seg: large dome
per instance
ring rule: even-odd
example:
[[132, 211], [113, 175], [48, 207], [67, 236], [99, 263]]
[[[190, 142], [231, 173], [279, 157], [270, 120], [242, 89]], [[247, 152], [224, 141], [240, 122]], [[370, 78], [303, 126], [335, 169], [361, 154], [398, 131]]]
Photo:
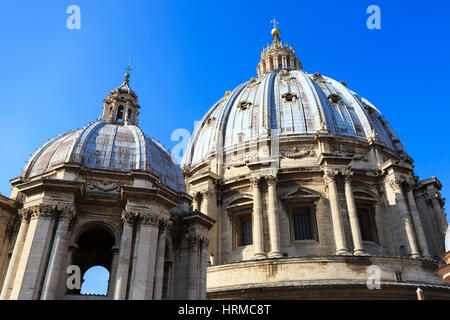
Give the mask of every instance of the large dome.
[[397, 136], [388, 122], [375, 106], [348, 88], [345, 82], [339, 82], [318, 73], [309, 74], [302, 70], [302, 64], [296, 56], [294, 48], [287, 43], [283, 44], [279, 37], [279, 29], [276, 33], [272, 32], [273, 37], [272, 44], [263, 49], [257, 69], [257, 78], [253, 78], [235, 88], [232, 92], [228, 91], [205, 115], [196, 127], [183, 160], [183, 166], [190, 167], [207, 162], [222, 149], [226, 152], [229, 148], [270, 136], [296, 136], [313, 135], [320, 131], [338, 135], [354, 137], [358, 139], [376, 139], [401, 156], [406, 155]]
[[127, 77], [121, 87], [112, 90], [105, 102], [102, 120], [91, 123], [80, 129], [67, 132], [52, 139], [36, 151], [23, 170], [21, 176], [25, 178], [29, 178], [52, 172], [55, 167], [64, 163], [76, 163], [88, 168], [119, 171], [126, 172], [134, 170], [148, 171], [158, 177], [163, 184], [178, 192], [185, 190], [184, 179], [179, 166], [173, 163], [170, 153], [161, 144], [146, 136], [137, 125], [138, 106], [136, 94], [130, 89]]
[[401, 153], [403, 149], [396, 134], [383, 115], [368, 101], [349, 89], [345, 84], [319, 74], [311, 75], [302, 70], [275, 70], [243, 83], [216, 103], [206, 114], [197, 126], [184, 158], [184, 165], [195, 165], [207, 159], [209, 155], [221, 148], [226, 148], [257, 139], [272, 134], [277, 134], [281, 136], [294, 135], [312, 135], [323, 129], [327, 130], [331, 133], [365, 139], [377, 136], [388, 148]]

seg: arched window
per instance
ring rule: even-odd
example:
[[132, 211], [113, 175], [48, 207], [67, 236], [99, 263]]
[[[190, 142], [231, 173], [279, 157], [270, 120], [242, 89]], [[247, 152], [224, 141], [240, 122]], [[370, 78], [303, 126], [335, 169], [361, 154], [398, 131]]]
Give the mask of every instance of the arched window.
[[132, 121], [131, 117], [132, 119], [132, 110], [130, 109], [128, 109], [127, 120], [127, 122], [131, 122]]
[[109, 278], [110, 278], [110, 274], [108, 270], [101, 266], [94, 266], [86, 271], [83, 277], [81, 289], [81, 294], [107, 295]]
[[124, 107], [122, 106], [120, 106], [118, 110], [117, 116], [116, 118], [116, 122], [121, 123], [123, 120]]

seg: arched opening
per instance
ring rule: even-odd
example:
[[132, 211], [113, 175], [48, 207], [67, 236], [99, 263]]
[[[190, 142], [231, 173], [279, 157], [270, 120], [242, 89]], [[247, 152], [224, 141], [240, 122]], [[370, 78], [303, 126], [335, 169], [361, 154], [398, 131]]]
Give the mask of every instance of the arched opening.
[[121, 105], [118, 109], [116, 120], [116, 122], [121, 123], [123, 120], [124, 107], [122, 106]]
[[131, 122], [132, 120], [132, 110], [130, 109], [128, 109], [127, 116], [127, 122]]
[[[83, 232], [78, 238], [76, 242], [76, 248], [73, 254], [72, 265], [77, 265], [80, 269], [83, 281], [80, 289], [74, 289], [70, 294], [92, 294], [89, 291], [95, 290], [94, 294], [98, 294], [107, 295], [110, 279], [110, 275], [112, 267], [113, 254], [112, 250], [115, 244], [115, 239], [109, 230], [101, 226], [95, 226]], [[104, 289], [106, 286], [106, 292]]]
[[108, 284], [110, 276], [110, 272], [105, 268], [101, 266], [94, 266], [86, 271], [83, 277], [81, 289], [81, 294], [90, 295], [107, 295], [108, 289]]

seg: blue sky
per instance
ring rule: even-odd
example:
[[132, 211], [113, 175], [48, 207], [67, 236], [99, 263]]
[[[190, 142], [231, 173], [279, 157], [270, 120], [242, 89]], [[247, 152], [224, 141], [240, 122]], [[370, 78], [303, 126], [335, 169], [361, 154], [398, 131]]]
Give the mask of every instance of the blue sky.
[[[132, 86], [139, 96], [141, 106], [140, 125], [145, 133], [160, 141], [170, 149], [178, 142], [171, 140], [171, 133], [179, 127], [192, 131], [195, 123], [224, 93], [254, 76], [262, 47], [271, 41], [271, 20], [274, 15], [280, 21], [281, 39], [293, 45], [306, 71], [310, 73], [319, 72], [340, 81], [345, 80], [349, 87], [376, 105], [392, 124], [409, 154], [415, 160], [416, 174], [422, 179], [437, 175], [444, 186], [442, 193], [447, 198], [450, 184], [450, 150], [447, 143], [450, 137], [449, 123], [450, 115], [448, 79], [450, 69], [449, 50], [449, 1], [382, 1], [378, 0], [314, 1], [97, 1], [74, 0], [22, 1], [5, 1], [0, 12], [0, 28], [2, 43], [0, 58], [2, 71], [0, 109], [3, 116], [0, 132], [0, 149], [3, 155], [0, 159], [0, 193], [10, 195], [9, 179], [17, 177], [31, 154], [41, 145], [58, 134], [80, 127], [98, 118], [102, 109], [102, 101], [110, 90], [121, 84], [128, 57], [132, 56]], [[67, 7], [73, 3], [81, 7], [81, 30], [66, 29]], [[368, 30], [366, 8], [373, 3], [381, 7], [381, 30]]]

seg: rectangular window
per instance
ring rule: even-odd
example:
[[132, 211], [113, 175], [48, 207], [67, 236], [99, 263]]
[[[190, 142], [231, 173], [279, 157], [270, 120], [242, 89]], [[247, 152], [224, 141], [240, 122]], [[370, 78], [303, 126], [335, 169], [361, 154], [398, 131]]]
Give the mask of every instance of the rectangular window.
[[243, 233], [242, 238], [243, 242], [242, 245], [250, 245], [253, 243], [252, 234], [252, 222], [251, 220], [247, 220], [243, 222]]
[[251, 245], [253, 244], [252, 229], [252, 216], [247, 214], [239, 216], [238, 217], [238, 242], [237, 240], [238, 246], [246, 246]]
[[372, 241], [376, 242], [376, 231], [373, 229], [376, 229], [375, 224], [375, 220], [372, 213], [366, 208], [357, 208], [357, 211], [360, 229], [361, 235], [363, 241]]
[[305, 208], [306, 212], [296, 213], [295, 212], [293, 216], [294, 234], [294, 239], [297, 240], [309, 240], [314, 239], [313, 225], [312, 224], [311, 213], [309, 212], [309, 208]]

